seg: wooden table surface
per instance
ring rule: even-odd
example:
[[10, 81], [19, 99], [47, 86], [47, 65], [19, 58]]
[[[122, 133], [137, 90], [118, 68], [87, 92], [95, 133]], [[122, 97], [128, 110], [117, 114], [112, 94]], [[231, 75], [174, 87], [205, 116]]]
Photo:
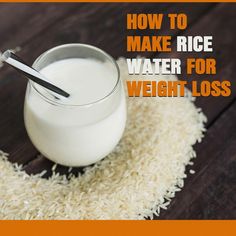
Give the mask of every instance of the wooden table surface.
[[[152, 3], [147, 4], [115, 3], [50, 3], [6, 4], [0, 3], [0, 51], [10, 48], [21, 47], [19, 55], [31, 64], [39, 54], [50, 48], [60, 44], [76, 42], [92, 44], [103, 49], [116, 58], [120, 56], [132, 56], [136, 54], [126, 53], [126, 36], [133, 33], [125, 31], [126, 13], [178, 13], [183, 12], [188, 14], [188, 27], [184, 32], [172, 31], [168, 30], [167, 26], [160, 30], [159, 34], [172, 35], [174, 40], [177, 34], [192, 35], [213, 35], [214, 41], [214, 53], [192, 53], [187, 56], [208, 57], [214, 56], [217, 60], [217, 75], [209, 79], [228, 80], [232, 82], [232, 95], [228, 97], [203, 97], [197, 98], [196, 105], [202, 108], [208, 119], [206, 136], [201, 144], [195, 145], [197, 156], [194, 166], [196, 173], [189, 176], [185, 182], [185, 187], [176, 195], [167, 211], [162, 211], [159, 219], [236, 219], [236, 124], [235, 75], [233, 71], [236, 67], [236, 4], [221, 3], [215, 4]], [[15, 71], [5, 65], [0, 71], [0, 149], [10, 153], [10, 161], [24, 164], [24, 169], [29, 173], [37, 173], [45, 169], [50, 169], [53, 163], [45, 158], [38, 157], [38, 153], [31, 143], [26, 133], [23, 120], [23, 106], [25, 90], [27, 81], [19, 76]], [[187, 54], [174, 52], [163, 56], [186, 58]], [[56, 170], [63, 174], [67, 171], [67, 167], [59, 166]], [[140, 54], [149, 57], [154, 57], [158, 55], [150, 53]], [[148, 35], [148, 30], [139, 33]], [[73, 173], [78, 172], [79, 168], [73, 169]], [[194, 79], [203, 79], [203, 77], [194, 77]], [[179, 79], [187, 77], [183, 74]]]

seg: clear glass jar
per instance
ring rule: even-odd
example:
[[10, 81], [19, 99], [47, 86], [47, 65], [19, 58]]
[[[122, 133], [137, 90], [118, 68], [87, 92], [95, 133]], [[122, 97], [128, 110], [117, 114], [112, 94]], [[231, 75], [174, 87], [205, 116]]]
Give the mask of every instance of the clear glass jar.
[[33, 66], [36, 70], [41, 70], [51, 63], [65, 59], [74, 58], [91, 58], [105, 63], [115, 73], [112, 77], [115, 85], [109, 93], [93, 102], [85, 104], [74, 104], [66, 103], [62, 100], [57, 100], [48, 93], [42, 92], [42, 87], [38, 86], [33, 82], [29, 80], [26, 92], [24, 110], [24, 117], [26, 129], [31, 140], [35, 146], [44, 156], [53, 161], [60, 164], [70, 166], [85, 166], [96, 162], [100, 160], [110, 153], [118, 143], [122, 136], [125, 127], [126, 119], [126, 105], [125, 96], [121, 80], [118, 66], [113, 58], [103, 51], [93, 46], [82, 44], [66, 44], [51, 49], [42, 54], [34, 63]]

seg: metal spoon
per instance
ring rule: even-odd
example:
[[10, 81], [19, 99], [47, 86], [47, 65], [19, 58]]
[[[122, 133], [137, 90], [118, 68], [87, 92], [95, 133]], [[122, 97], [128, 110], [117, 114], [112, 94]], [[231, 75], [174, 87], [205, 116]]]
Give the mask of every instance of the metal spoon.
[[[5, 62], [10, 65], [26, 77], [31, 80], [49, 90], [64, 97], [68, 98], [71, 95], [60, 88], [54, 85], [51, 81], [49, 82], [47, 78], [38, 71], [33, 68], [25, 63], [24, 61], [14, 54], [11, 50], [6, 50], [1, 56], [0, 61]], [[58, 96], [55, 95], [56, 98], [59, 99]]]

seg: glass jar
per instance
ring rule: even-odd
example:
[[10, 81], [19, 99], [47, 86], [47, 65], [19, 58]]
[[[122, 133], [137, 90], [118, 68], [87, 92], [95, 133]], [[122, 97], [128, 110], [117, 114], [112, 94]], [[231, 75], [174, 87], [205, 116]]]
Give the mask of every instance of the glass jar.
[[68, 166], [85, 166], [96, 162], [100, 160], [110, 153], [118, 143], [122, 136], [125, 127], [126, 119], [126, 104], [124, 91], [122, 83], [120, 79], [120, 74], [118, 66], [113, 58], [103, 51], [93, 46], [82, 44], [66, 44], [50, 49], [37, 58], [32, 66], [39, 71], [54, 62], [66, 59], [75, 58], [93, 59], [103, 63], [112, 71], [112, 76], [108, 79], [113, 80], [114, 84], [113, 88], [104, 96], [98, 98], [94, 101], [85, 104], [81, 103], [74, 104], [67, 101], [55, 99], [50, 93], [46, 93], [45, 89], [31, 81], [28, 82], [25, 99], [24, 112], [24, 119], [27, 132], [32, 142], [39, 151], [47, 158], [57, 163]]

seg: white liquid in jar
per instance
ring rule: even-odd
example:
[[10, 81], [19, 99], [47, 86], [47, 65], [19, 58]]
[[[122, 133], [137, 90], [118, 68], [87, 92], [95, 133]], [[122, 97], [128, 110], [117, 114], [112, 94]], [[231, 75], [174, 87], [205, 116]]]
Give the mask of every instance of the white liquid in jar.
[[[47, 97], [47, 92], [41, 87], [35, 84], [35, 88], [28, 84], [25, 102], [25, 110], [24, 114], [26, 129], [33, 143], [41, 153], [50, 159], [60, 164], [70, 166], [83, 166], [91, 164], [103, 158], [111, 152], [120, 140], [124, 130], [126, 119], [126, 108], [124, 92], [120, 82], [116, 88], [117, 79], [117, 72], [108, 63], [104, 63], [93, 59], [65, 59], [51, 64], [42, 69], [40, 72], [56, 85], [72, 95], [67, 99], [60, 101], [64, 105], [54, 105], [44, 99], [40, 93]], [[107, 96], [107, 98], [97, 103], [95, 102]], [[91, 103], [95, 104], [84, 106], [82, 105]]]

